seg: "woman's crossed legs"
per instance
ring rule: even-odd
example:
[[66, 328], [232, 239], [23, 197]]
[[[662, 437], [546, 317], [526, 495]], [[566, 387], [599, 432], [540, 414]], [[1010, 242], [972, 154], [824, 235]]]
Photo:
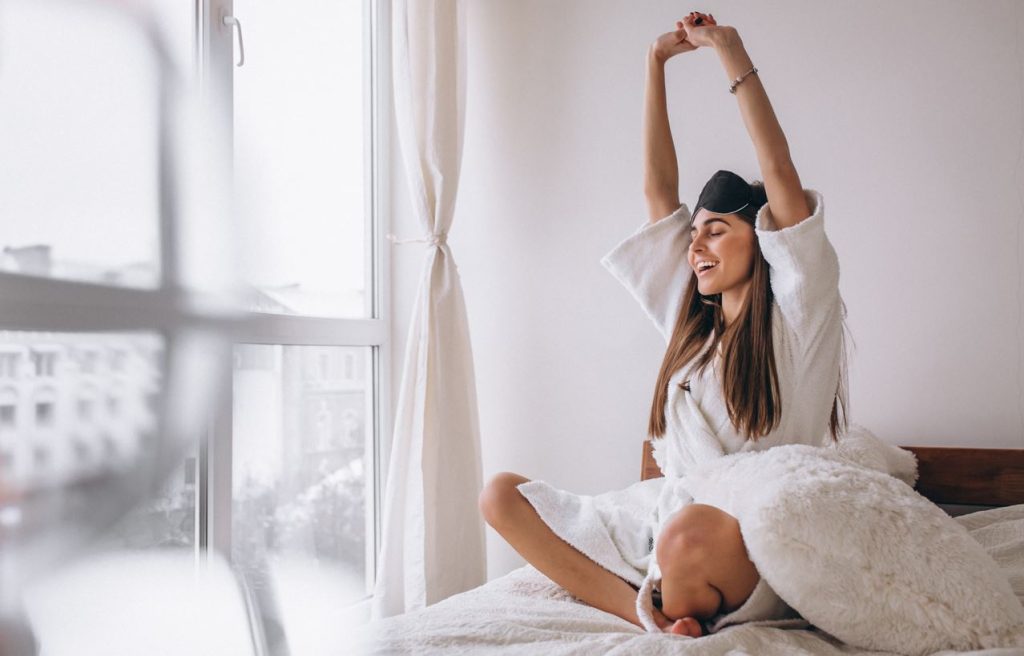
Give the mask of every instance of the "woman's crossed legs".
[[[691, 504], [669, 518], [659, 538], [655, 553], [662, 572], [662, 610], [654, 613], [656, 621], [666, 631], [696, 637], [704, 635], [697, 618], [707, 619], [721, 611], [730, 611], [742, 605], [757, 584], [760, 576], [748, 558], [736, 520], [725, 512], [704, 504]], [[582, 601], [640, 625], [634, 609], [636, 589], [596, 563], [554, 534], [515, 487], [529, 479], [512, 473], [500, 473], [485, 486], [480, 498], [480, 508], [486, 520], [531, 564]]]

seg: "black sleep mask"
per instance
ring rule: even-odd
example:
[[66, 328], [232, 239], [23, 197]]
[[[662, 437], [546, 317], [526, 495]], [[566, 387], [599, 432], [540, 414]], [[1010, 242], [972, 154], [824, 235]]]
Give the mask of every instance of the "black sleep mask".
[[753, 226], [758, 211], [767, 199], [762, 185], [753, 186], [749, 184], [741, 177], [729, 171], [719, 170], [706, 183], [691, 214], [691, 222], [702, 207], [715, 214], [739, 214], [749, 223]]

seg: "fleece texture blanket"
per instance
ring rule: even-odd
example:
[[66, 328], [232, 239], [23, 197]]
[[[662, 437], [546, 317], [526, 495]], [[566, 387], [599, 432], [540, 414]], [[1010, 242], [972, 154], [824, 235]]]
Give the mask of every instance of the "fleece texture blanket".
[[1017, 646], [1024, 654], [1024, 609], [997, 564], [963, 526], [900, 479], [852, 461], [836, 450], [804, 445], [784, 445], [760, 452], [736, 453], [692, 469], [680, 481], [696, 502], [717, 506], [737, 518], [750, 559], [779, 596], [807, 620], [852, 646], [923, 656], [945, 648], [962, 650]]
[[[358, 647], [345, 647], [346, 654], [542, 654], [554, 656], [605, 654], [681, 655], [694, 656], [892, 656], [895, 652], [851, 646], [814, 625], [799, 630], [740, 623], [696, 640], [664, 633], [650, 633], [622, 619], [578, 601], [529, 565], [477, 588], [415, 612], [384, 619], [364, 626], [355, 637]], [[1018, 600], [1024, 599], [1024, 504], [969, 514], [954, 518], [996, 564]], [[975, 656], [1020, 656], [1022, 648], [1012, 647], [963, 651], [939, 650], [929, 656], [968, 654]]]

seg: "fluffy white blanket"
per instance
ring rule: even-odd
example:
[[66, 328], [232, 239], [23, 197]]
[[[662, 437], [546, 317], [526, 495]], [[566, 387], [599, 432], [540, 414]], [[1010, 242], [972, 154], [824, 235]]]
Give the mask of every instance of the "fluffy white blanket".
[[[557, 535], [597, 563], [640, 589], [637, 598], [637, 614], [644, 626], [651, 632], [660, 632], [653, 618], [651, 589], [660, 582], [660, 572], [651, 554], [663, 524], [677, 510], [694, 501], [693, 495], [704, 491], [688, 484], [677, 468], [677, 475], [635, 483], [629, 487], [592, 496], [576, 494], [556, 488], [541, 480], [524, 483], [517, 488], [531, 503], [544, 521]], [[845, 460], [882, 473], [913, 486], [917, 475], [915, 458], [912, 453], [878, 439], [869, 429], [852, 423], [838, 444], [815, 448], [825, 457], [841, 456]], [[753, 621], [766, 622], [780, 628], [798, 628], [803, 622], [790, 619], [794, 614], [770, 587], [759, 585], [760, 595], [754, 594], [744, 606], [730, 613], [717, 615], [709, 620], [710, 632], [716, 632], [725, 626]], [[746, 500], [755, 505], [761, 500], [757, 490], [764, 488], [777, 489], [779, 481], [758, 474], [755, 467], [752, 480], [743, 479], [733, 486], [726, 479], [725, 488], [744, 489], [743, 494], [727, 494], [725, 499], [705, 502], [722, 508], [736, 516], [735, 505]], [[683, 473], [699, 470], [708, 473], [738, 457], [773, 457], [764, 455], [777, 447], [697, 459]], [[703, 485], [710, 491], [718, 487], [712, 481]]]
[[854, 462], [835, 450], [803, 445], [782, 445], [764, 451], [732, 454], [692, 469], [680, 481], [695, 501], [723, 509], [738, 519], [748, 553], [764, 579], [783, 600], [813, 624], [850, 645], [922, 656], [943, 649], [974, 649], [1017, 646], [1024, 652], [1024, 609], [995, 562], [962, 526], [900, 479]]
[[[364, 627], [356, 637], [359, 648], [346, 648], [344, 653], [387, 654], [422, 653], [468, 654], [545, 654], [550, 656], [604, 654], [671, 654], [697, 656], [796, 656], [805, 655], [888, 656], [889, 652], [860, 649], [844, 643], [816, 628], [790, 630], [745, 624], [728, 627], [717, 633], [697, 639], [648, 632], [619, 618], [579, 602], [529, 565], [475, 589], [455, 596], [423, 610], [378, 621]], [[996, 562], [1018, 598], [1024, 599], [1024, 504], [961, 516], [956, 519]], [[938, 651], [932, 656], [949, 656], [969, 653], [975, 656], [1020, 656], [1020, 648], [1002, 648], [968, 652]]]

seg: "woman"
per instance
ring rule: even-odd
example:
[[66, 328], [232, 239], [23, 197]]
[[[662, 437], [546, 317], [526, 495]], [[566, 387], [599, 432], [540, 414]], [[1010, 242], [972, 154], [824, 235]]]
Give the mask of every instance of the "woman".
[[[748, 556], [736, 518], [712, 506], [697, 504], [675, 482], [692, 466], [726, 454], [790, 443], [825, 445], [846, 430], [845, 359], [842, 325], [845, 309], [838, 290], [839, 262], [824, 232], [822, 196], [801, 186], [785, 137], [735, 27], [719, 26], [713, 16], [694, 12], [653, 43], [648, 52], [644, 118], [645, 190], [650, 219], [601, 261], [627, 287], [664, 334], [668, 346], [657, 381], [648, 427], [656, 460], [664, 473], [648, 516], [599, 505], [599, 498], [575, 495], [509, 472], [496, 475], [481, 492], [480, 507], [487, 521], [532, 565], [584, 602], [648, 629], [698, 637], [733, 623], [781, 621], [797, 616], [767, 585]], [[678, 198], [678, 171], [665, 100], [664, 64], [672, 56], [706, 47], [714, 49], [721, 59], [757, 153], [764, 184], [750, 185], [733, 173], [719, 170], [705, 185], [693, 215]], [[642, 498], [641, 483], [626, 490]]]

